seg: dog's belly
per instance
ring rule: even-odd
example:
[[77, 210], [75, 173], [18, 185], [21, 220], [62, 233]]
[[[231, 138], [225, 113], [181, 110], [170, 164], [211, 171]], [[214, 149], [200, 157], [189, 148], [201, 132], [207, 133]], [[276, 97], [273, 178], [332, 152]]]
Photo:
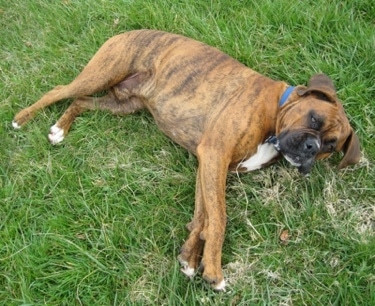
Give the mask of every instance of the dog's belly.
[[269, 143], [259, 144], [258, 146], [256, 154], [253, 155], [248, 159], [240, 163], [237, 168], [241, 169], [243, 171], [251, 171], [256, 170], [261, 168], [268, 163], [273, 159], [278, 156], [279, 153], [277, 151], [274, 147], [274, 145]]
[[168, 111], [168, 108], [160, 110], [155, 108], [149, 109], [159, 129], [172, 140], [180, 145], [192, 153], [196, 155], [196, 150], [204, 131], [204, 125], [206, 120], [206, 116], [198, 110], [190, 109], [186, 112], [178, 111]]

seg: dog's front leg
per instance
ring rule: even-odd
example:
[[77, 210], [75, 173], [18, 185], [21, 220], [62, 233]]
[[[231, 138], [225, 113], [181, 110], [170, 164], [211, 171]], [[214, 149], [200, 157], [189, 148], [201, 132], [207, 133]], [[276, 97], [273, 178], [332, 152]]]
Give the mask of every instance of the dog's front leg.
[[226, 224], [225, 197], [225, 184], [228, 165], [218, 152], [210, 152], [205, 149], [199, 149], [198, 154], [199, 164], [196, 183], [195, 208], [193, 220], [186, 226], [191, 233], [181, 249], [181, 252], [178, 258], [183, 267], [182, 272], [190, 277], [194, 275], [200, 260], [202, 258], [203, 277], [210, 283], [215, 290], [224, 290], [225, 284], [221, 268], [221, 253]]
[[200, 262], [203, 250], [204, 242], [201, 238], [201, 234], [203, 230], [204, 226], [205, 218], [205, 210], [203, 201], [203, 197], [200, 179], [199, 168], [198, 170], [196, 182], [195, 203], [194, 217], [192, 221], [187, 224], [187, 228], [190, 232], [189, 236], [181, 249], [180, 256], [179, 254], [178, 259], [182, 266], [181, 271], [186, 275], [190, 277], [194, 276]]
[[215, 290], [223, 290], [225, 286], [221, 265], [222, 249], [226, 225], [225, 189], [228, 166], [229, 162], [225, 155], [216, 150], [201, 148], [198, 150], [200, 187], [202, 192], [205, 215], [204, 227], [200, 237], [205, 242], [202, 260], [203, 274], [203, 278], [210, 283]]

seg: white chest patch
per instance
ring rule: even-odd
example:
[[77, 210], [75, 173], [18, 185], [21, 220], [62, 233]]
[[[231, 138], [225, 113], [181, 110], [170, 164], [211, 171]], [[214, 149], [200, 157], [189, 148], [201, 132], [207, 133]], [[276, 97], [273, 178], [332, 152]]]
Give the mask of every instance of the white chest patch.
[[265, 164], [271, 160], [279, 154], [276, 149], [275, 149], [273, 144], [267, 143], [262, 144], [258, 145], [257, 152], [247, 160], [240, 163], [238, 167], [240, 168], [244, 168], [248, 171], [251, 171], [259, 169]]

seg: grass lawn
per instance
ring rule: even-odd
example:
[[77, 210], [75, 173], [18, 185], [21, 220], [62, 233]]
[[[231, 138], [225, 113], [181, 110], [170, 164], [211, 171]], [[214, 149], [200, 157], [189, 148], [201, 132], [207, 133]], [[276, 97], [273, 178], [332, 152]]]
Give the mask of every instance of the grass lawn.
[[[172, 0], [59, 0], [0, 0], [0, 305], [341, 305], [375, 305], [375, 173], [373, 165], [375, 154], [375, 4], [373, 0], [292, 1], [282, 0], [218, 0], [214, 1]], [[182, 275], [176, 257], [188, 233], [184, 226], [193, 215], [196, 162], [195, 157], [173, 143], [156, 129], [151, 116], [144, 112], [126, 117], [116, 117], [102, 112], [87, 112], [77, 119], [70, 133], [61, 145], [51, 146], [47, 140], [48, 131], [71, 101], [63, 101], [45, 110], [19, 131], [12, 130], [11, 121], [19, 110], [33, 103], [44, 93], [59, 84], [66, 84], [74, 78], [104, 41], [115, 34], [139, 28], [159, 29], [186, 35], [217, 47], [259, 72], [275, 79], [285, 80], [293, 85], [304, 84], [315, 73], [324, 72], [333, 79], [351, 122], [361, 140], [363, 156], [359, 165], [342, 171], [335, 170], [341, 156], [317, 163], [308, 179], [303, 178], [285, 161], [263, 170], [241, 175], [228, 175], [227, 194], [228, 223], [223, 254], [223, 268], [229, 284], [227, 292], [214, 293], [199, 275], [190, 281]], [[279, 237], [282, 230], [289, 230], [289, 244], [280, 244]]]

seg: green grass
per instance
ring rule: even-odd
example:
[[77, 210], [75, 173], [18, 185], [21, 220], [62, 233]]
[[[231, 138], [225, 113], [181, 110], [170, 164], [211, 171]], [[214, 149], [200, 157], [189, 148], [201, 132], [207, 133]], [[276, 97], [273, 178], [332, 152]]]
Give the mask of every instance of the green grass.
[[[372, 0], [294, 1], [280, 0], [246, 1], [219, 0], [215, 1], [162, 0], [84, 1], [0, 0], [0, 305], [362, 305], [375, 305], [375, 191], [374, 150], [375, 5]], [[338, 172], [335, 168], [340, 157], [317, 163], [309, 179], [301, 178], [295, 169], [283, 162], [264, 170], [242, 175], [229, 174], [227, 190], [228, 224], [222, 262], [229, 285], [227, 293], [213, 293], [198, 275], [192, 282], [181, 275], [176, 257], [187, 234], [185, 226], [193, 214], [196, 161], [194, 157], [170, 141], [157, 130], [150, 115], [143, 113], [121, 118], [98, 112], [86, 113], [78, 119], [62, 145], [54, 147], [47, 142], [47, 132], [68, 105], [66, 101], [46, 109], [20, 131], [11, 129], [11, 122], [16, 112], [35, 101], [44, 93], [56, 85], [70, 82], [107, 38], [115, 34], [138, 28], [154, 28], [186, 35], [215, 46], [263, 74], [295, 84], [304, 84], [315, 72], [325, 72], [332, 77], [351, 121], [361, 140], [363, 156], [358, 166]], [[284, 228], [291, 232], [288, 245], [280, 244], [279, 235]]]

